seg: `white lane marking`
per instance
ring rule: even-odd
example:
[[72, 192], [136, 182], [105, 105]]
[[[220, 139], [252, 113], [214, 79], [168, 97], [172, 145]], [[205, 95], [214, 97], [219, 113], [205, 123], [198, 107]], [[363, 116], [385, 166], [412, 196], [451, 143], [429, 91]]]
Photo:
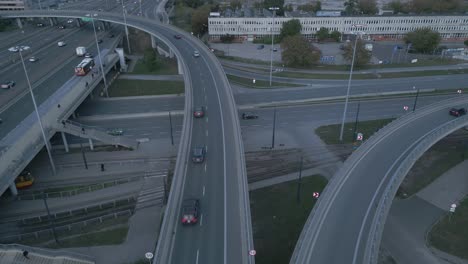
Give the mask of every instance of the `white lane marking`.
[[205, 186], [203, 186], [203, 194], [201, 195], [205, 196]]
[[199, 249], [197, 249], [196, 262], [196, 264], [198, 264], [199, 256]]
[[[207, 170], [207, 165], [206, 162], [204, 167], [205, 173]], [[205, 188], [205, 187], [204, 186], [204, 188]]]
[[206, 123], [208, 123], [208, 116], [206, 119]]

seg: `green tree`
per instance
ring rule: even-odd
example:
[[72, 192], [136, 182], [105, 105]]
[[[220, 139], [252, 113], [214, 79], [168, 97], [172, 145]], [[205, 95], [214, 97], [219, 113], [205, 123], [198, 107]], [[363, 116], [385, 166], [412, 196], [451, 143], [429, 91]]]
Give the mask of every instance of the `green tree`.
[[[360, 67], [358, 66], [366, 65], [370, 60], [371, 56], [371, 52], [365, 49], [365, 42], [360, 39], [359, 39], [356, 44], [356, 49], [354, 65]], [[350, 64], [352, 61], [353, 54], [354, 50], [354, 45], [355, 41], [351, 41], [344, 47], [343, 56]]]
[[160, 63], [157, 56], [156, 55], [154, 50], [150, 48], [144, 51], [143, 61], [147, 69], [147, 70], [151, 72], [156, 70], [159, 67]]
[[330, 33], [330, 38], [334, 39], [336, 42], [340, 42], [341, 38], [341, 33], [338, 31], [335, 30]]
[[211, 6], [207, 4], [200, 7], [193, 11], [191, 20], [192, 32], [195, 34], [203, 34], [207, 31], [208, 27], [208, 20], [209, 14], [211, 10]]
[[322, 10], [322, 5], [321, 1], [317, 1], [315, 4], [315, 7], [314, 12], [316, 12]]
[[360, 0], [358, 4], [358, 7], [361, 13], [369, 15], [373, 15], [377, 13], [378, 11], [376, 0]]
[[464, 41], [464, 45], [467, 46], [468, 46], [468, 39]]
[[204, 1], [202, 0], [184, 0], [185, 4], [190, 7], [195, 8], [196, 8], [204, 4]]
[[234, 0], [230, 2], [230, 5], [232, 9], [240, 9], [242, 7], [242, 3], [238, 0]]
[[325, 27], [322, 27], [317, 31], [316, 36], [318, 40], [318, 41], [322, 41], [328, 38], [329, 38], [329, 29]]
[[280, 34], [279, 39], [279, 40], [283, 40], [285, 37], [300, 34], [302, 27], [299, 20], [297, 19], [293, 19], [283, 23]]
[[345, 9], [345, 13], [348, 15], [354, 15], [359, 13], [358, 8], [358, 0], [348, 0], [344, 3]]
[[389, 8], [393, 10], [394, 14], [403, 13], [407, 13], [409, 12], [409, 8], [407, 3], [403, 2], [400, 0], [395, 0], [391, 2], [390, 2], [388, 6]]
[[288, 36], [284, 38], [281, 44], [282, 52], [282, 61], [288, 66], [294, 66], [305, 67], [317, 64], [320, 58], [321, 54], [320, 50], [315, 47], [308, 42], [305, 38], [300, 35], [295, 35], [293, 36]]
[[441, 38], [439, 32], [433, 31], [429, 28], [420, 28], [406, 34], [405, 38], [404, 38], [406, 43], [412, 43], [412, 48], [418, 52], [425, 53], [430, 53], [439, 45]]

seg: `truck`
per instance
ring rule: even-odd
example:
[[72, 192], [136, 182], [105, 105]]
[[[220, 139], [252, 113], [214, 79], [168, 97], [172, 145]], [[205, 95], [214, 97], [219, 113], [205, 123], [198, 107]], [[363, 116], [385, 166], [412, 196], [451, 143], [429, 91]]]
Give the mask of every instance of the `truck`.
[[86, 53], [86, 48], [84, 47], [78, 47], [77, 46], [76, 51], [77, 56], [80, 56], [81, 57], [85, 55]]

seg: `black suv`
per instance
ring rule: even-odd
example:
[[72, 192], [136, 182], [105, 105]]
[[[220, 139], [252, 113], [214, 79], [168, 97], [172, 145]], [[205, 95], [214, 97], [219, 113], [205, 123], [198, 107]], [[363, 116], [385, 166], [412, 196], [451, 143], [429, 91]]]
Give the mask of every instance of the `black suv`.
[[198, 146], [193, 149], [192, 156], [192, 161], [195, 163], [203, 163], [206, 155], [206, 150], [205, 146]]
[[449, 114], [456, 117], [459, 117], [466, 114], [466, 110], [465, 108], [461, 108], [457, 109], [458, 108], [452, 108], [451, 110], [450, 108]]
[[247, 113], [242, 113], [242, 119], [257, 119], [258, 117], [259, 116], [255, 114], [250, 112], [245, 112]]

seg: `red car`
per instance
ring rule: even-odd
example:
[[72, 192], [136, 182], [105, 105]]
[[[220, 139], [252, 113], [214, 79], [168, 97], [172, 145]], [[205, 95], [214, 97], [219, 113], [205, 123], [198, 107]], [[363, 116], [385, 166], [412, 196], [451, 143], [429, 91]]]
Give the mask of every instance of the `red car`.
[[173, 38], [177, 39], [181, 39], [182, 37], [182, 36], [178, 34], [173, 36], [175, 37]]
[[204, 117], [205, 108], [202, 106], [200, 107], [196, 107], [194, 110], [194, 117], [196, 118], [200, 118]]
[[450, 108], [449, 114], [456, 117], [459, 117], [466, 114], [466, 110], [465, 108], [461, 108], [457, 109], [458, 108], [452, 108], [451, 110]]
[[197, 223], [198, 222], [199, 210], [199, 200], [197, 199], [187, 199], [182, 202], [182, 217], [181, 221], [182, 225], [193, 225]]

